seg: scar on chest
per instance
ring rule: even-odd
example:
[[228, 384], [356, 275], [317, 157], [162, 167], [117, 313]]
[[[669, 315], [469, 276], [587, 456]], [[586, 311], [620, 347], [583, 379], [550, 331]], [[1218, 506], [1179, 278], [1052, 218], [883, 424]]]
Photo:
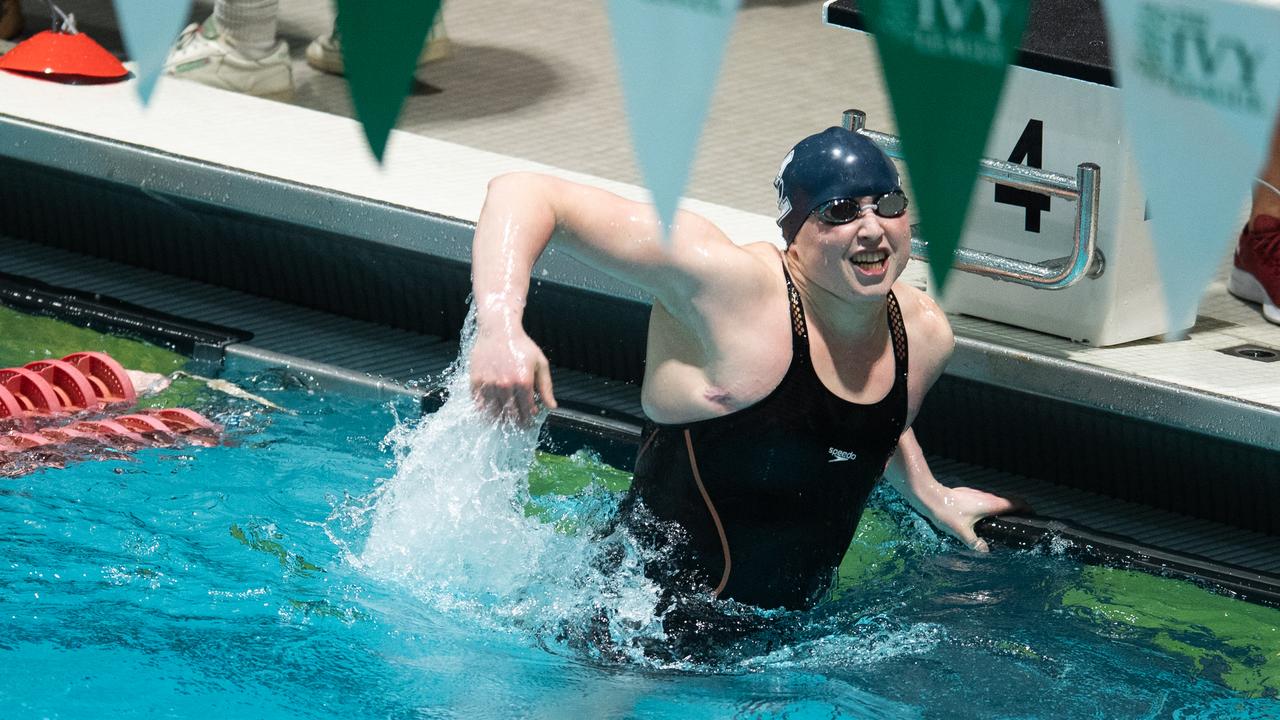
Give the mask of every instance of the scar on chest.
[[723, 388], [713, 386], [706, 389], [703, 394], [705, 399], [710, 402], [718, 405], [728, 407], [733, 405], [733, 395]]

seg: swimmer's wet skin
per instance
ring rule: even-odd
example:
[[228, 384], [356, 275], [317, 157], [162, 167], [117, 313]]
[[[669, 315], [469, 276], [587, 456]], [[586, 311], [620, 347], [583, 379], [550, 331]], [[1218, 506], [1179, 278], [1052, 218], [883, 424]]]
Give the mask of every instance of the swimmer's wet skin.
[[[727, 416], [683, 425], [646, 425], [632, 489], [622, 510], [633, 534], [663, 544], [663, 523], [675, 522], [687, 532], [687, 539], [671, 551], [674, 568], [654, 567], [651, 572], [669, 586], [690, 591], [711, 586], [713, 595], [761, 607], [807, 608], [826, 594], [833, 572], [848, 547], [866, 499], [895, 450], [906, 419], [908, 350], [900, 312], [890, 293], [888, 323], [894, 351], [894, 380], [889, 393], [876, 403], [864, 405], [844, 401], [829, 391], [813, 371], [802, 309], [788, 273], [786, 277], [792, 305], [792, 362], [780, 385], [763, 400]], [[641, 503], [648, 513], [636, 513], [632, 505]], [[778, 469], [785, 469], [787, 480], [780, 483]]]
[[471, 391], [480, 406], [496, 417], [527, 423], [537, 411], [536, 397], [554, 406], [546, 358], [521, 327], [531, 268], [557, 229], [569, 254], [654, 295], [642, 398], [648, 421], [636, 468], [636, 480], [621, 509], [621, 523], [667, 559], [648, 568], [671, 596], [733, 601], [763, 608], [809, 608], [825, 596], [873, 484], [885, 473], [919, 511], [974, 549], [986, 550], [972, 530], [977, 519], [1013, 509], [1013, 503], [976, 490], [944, 488], [934, 479], [909, 427], [928, 389], [941, 373], [954, 342], [945, 316], [923, 292], [897, 282], [910, 256], [910, 231], [906, 200], [894, 163], [867, 138], [837, 127], [803, 139], [784, 159], [776, 180], [784, 253], [767, 241], [739, 247], [706, 219], [680, 212], [666, 242], [651, 207], [553, 177], [519, 174], [494, 179], [475, 231], [473, 281], [478, 333], [470, 358]]

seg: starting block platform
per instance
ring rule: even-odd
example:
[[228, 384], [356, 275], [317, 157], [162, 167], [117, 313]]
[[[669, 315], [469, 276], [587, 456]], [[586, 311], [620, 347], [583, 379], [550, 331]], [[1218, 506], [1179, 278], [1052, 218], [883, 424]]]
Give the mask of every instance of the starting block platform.
[[[1114, 83], [1102, 10], [1097, 0], [1040, 0], [1031, 4], [1028, 26], [1014, 66], [1010, 70], [985, 152], [988, 159], [1070, 177], [1083, 165], [1098, 166], [1095, 249], [1091, 273], [1069, 286], [1050, 292], [969, 272], [952, 274], [945, 298], [946, 310], [1054, 335], [1087, 345], [1113, 346], [1190, 329], [1167, 327], [1163, 290], [1157, 272], [1144, 195], [1123, 122], [1120, 94]], [[1049, 266], [1069, 256], [1077, 221], [1076, 202], [1051, 194], [995, 181], [974, 187], [962, 249]], [[833, 0], [825, 5], [825, 22], [838, 28], [866, 32], [855, 0]], [[887, 119], [868, 117], [865, 128], [874, 131]], [[1229, 263], [1229, 258], [1205, 257], [1206, 263]], [[1248, 188], [1241, 192], [1242, 209], [1247, 206]], [[963, 112], [965, 108], [940, 108], [940, 112]]]

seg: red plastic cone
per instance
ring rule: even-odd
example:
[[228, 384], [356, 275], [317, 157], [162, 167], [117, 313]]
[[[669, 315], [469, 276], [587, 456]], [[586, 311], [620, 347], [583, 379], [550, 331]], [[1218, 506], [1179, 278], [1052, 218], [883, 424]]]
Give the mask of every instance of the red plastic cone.
[[80, 78], [103, 80], [122, 79], [128, 76], [129, 72], [118, 59], [85, 34], [42, 31], [0, 57], [0, 69], [18, 73], [39, 75], [54, 80], [72, 80]]

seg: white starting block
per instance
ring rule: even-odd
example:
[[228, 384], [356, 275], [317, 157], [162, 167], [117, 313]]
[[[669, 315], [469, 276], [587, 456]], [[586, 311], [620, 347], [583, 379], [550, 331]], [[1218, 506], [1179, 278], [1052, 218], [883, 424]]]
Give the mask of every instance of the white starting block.
[[[1119, 90], [1110, 85], [1016, 65], [1011, 68], [985, 153], [983, 180], [975, 186], [955, 271], [949, 276], [943, 305], [947, 310], [1027, 328], [1097, 346], [1113, 345], [1186, 328], [1169, 328], [1160, 281], [1145, 217], [1145, 201], [1124, 131]], [[844, 123], [857, 129], [863, 121], [868, 134], [891, 155], [897, 157], [896, 138], [874, 132], [877, 120], [851, 110]], [[1081, 213], [1079, 180], [1097, 183], [1096, 206]], [[834, 17], [846, 2], [827, 3], [827, 22], [844, 27], [857, 25]]]
[[[1145, 211], [1145, 200], [1123, 127], [1117, 88], [1013, 66], [986, 151], [988, 157], [1026, 161], [1026, 149], [1037, 144], [1043, 169], [1073, 174], [1078, 163], [1087, 162], [1099, 166], [1096, 247], [1103, 261], [1099, 274], [1086, 276], [1067, 288], [1049, 291], [963, 272], [949, 277], [945, 301], [948, 310], [1025, 327], [1102, 347], [1187, 328], [1170, 328]], [[995, 254], [1039, 262], [1065, 256], [1071, 248], [1077, 207], [1068, 201], [983, 182], [974, 191], [963, 245]]]

